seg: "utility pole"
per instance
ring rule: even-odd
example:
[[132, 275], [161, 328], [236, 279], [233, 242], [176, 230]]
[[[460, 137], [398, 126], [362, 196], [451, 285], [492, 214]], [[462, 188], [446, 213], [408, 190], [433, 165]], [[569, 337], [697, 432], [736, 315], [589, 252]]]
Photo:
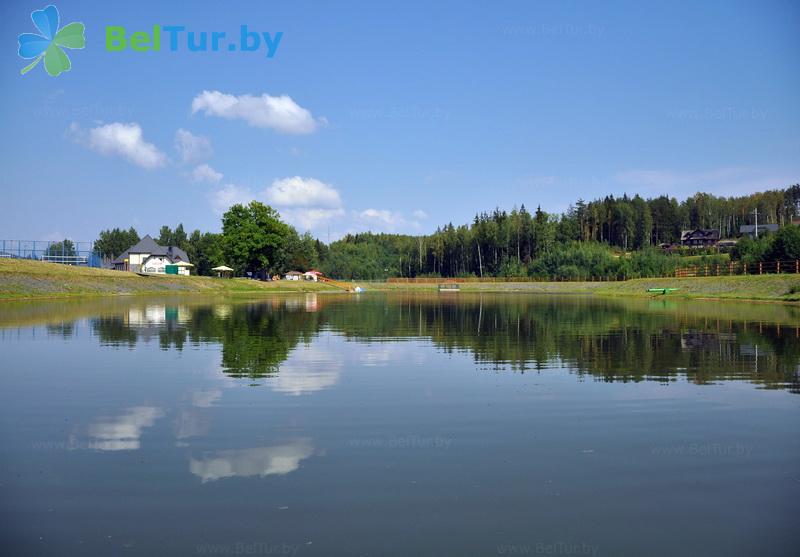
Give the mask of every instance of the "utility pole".
[[478, 240], [475, 242], [477, 243], [478, 251], [479, 267], [480, 277], [483, 278], [482, 269], [482, 261], [481, 252], [480, 241]]
[[753, 212], [755, 216], [755, 217], [754, 238], [757, 239], [758, 237], [758, 211], [757, 207], [756, 207]]

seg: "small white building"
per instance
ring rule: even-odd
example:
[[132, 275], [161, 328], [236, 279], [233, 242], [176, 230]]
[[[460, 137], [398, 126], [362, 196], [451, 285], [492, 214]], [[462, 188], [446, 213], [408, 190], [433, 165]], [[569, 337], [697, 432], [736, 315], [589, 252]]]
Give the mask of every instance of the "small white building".
[[284, 274], [285, 281], [286, 280], [292, 280], [296, 281], [300, 279], [303, 275], [304, 274], [297, 271], [290, 271]]
[[320, 276], [322, 276], [322, 273], [318, 271], [314, 270], [310, 270], [302, 274], [304, 280], [317, 281], [318, 281]]
[[162, 246], [156, 243], [151, 236], [147, 235], [113, 261], [113, 265], [115, 270], [126, 270], [139, 273], [166, 274], [166, 265], [177, 265], [177, 274], [190, 275], [189, 268], [192, 266], [185, 251], [175, 246]]

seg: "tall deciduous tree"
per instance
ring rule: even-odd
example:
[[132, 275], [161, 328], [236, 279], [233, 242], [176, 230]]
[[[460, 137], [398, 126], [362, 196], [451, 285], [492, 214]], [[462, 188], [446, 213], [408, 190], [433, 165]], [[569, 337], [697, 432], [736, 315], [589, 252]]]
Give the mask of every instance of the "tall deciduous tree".
[[211, 269], [217, 266], [225, 264], [225, 259], [222, 247], [222, 235], [208, 232], [202, 233], [196, 229], [189, 237], [186, 249], [190, 261], [195, 265], [194, 270], [195, 274], [208, 276], [213, 274]]
[[156, 241], [159, 244], [163, 246], [175, 246], [185, 250], [188, 248], [189, 240], [181, 222], [174, 231], [170, 227], [165, 225], [160, 228], [159, 236]]
[[115, 258], [134, 245], [139, 242], [140, 238], [136, 230], [132, 227], [127, 230], [122, 230], [118, 228], [101, 231], [98, 238], [94, 243], [94, 251], [104, 257], [109, 258]]
[[70, 239], [64, 239], [63, 241], [55, 242], [49, 245], [46, 252], [48, 256], [75, 256], [76, 254], [75, 244]]
[[235, 204], [223, 216], [222, 246], [227, 260], [239, 273], [248, 272], [256, 272], [264, 270], [280, 271], [286, 254], [285, 249], [293, 230], [290, 226], [280, 220], [280, 216], [273, 208], [253, 200], [249, 205]]

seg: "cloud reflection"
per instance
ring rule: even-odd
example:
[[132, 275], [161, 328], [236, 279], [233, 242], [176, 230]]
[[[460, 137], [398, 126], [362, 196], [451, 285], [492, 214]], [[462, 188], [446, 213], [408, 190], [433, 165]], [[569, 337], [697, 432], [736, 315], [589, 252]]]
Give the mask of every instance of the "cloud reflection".
[[343, 363], [337, 353], [333, 350], [329, 350], [317, 345], [313, 344], [296, 349], [291, 356], [281, 367], [278, 375], [270, 379], [269, 384], [274, 391], [297, 396], [319, 391], [333, 386], [338, 383]]
[[143, 429], [153, 426], [156, 420], [164, 415], [160, 408], [149, 406], [139, 406], [129, 408], [122, 415], [114, 417], [102, 417], [89, 426], [89, 435], [92, 439], [89, 444], [89, 448], [106, 451], [129, 450], [136, 450], [140, 448], [140, 439]]
[[256, 476], [263, 477], [271, 475], [284, 475], [294, 471], [299, 468], [301, 461], [311, 456], [314, 450], [309, 439], [298, 439], [285, 444], [273, 446], [221, 451], [212, 454], [208, 457], [201, 459], [190, 459], [190, 472], [201, 479], [203, 483], [231, 477], [251, 477]]
[[194, 391], [192, 394], [192, 406], [200, 408], [210, 408], [222, 395], [222, 390], [218, 388], [211, 388], [213, 389], [206, 390]]

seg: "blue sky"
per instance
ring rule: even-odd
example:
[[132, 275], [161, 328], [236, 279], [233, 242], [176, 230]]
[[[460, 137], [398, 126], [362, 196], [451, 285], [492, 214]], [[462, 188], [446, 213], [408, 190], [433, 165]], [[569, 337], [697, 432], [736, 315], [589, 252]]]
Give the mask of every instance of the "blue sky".
[[[50, 78], [41, 66], [22, 77], [18, 73], [28, 62], [17, 56], [17, 34], [35, 31], [29, 14], [46, 2], [5, 2], [0, 6], [2, 90], [0, 152], [2, 200], [0, 238], [93, 240], [101, 228], [134, 226], [142, 233], [157, 233], [159, 225], [183, 223], [187, 229], [220, 230], [220, 213], [229, 202], [257, 199], [273, 204], [301, 231], [307, 228], [324, 240], [355, 231], [431, 232], [439, 224], [469, 222], [477, 211], [523, 204], [559, 213], [579, 197], [590, 199], [610, 193], [687, 196], [698, 190], [727, 195], [787, 186], [800, 180], [800, 4], [792, 1], [648, 2], [527, 1], [475, 2], [211, 2], [57, 2], [62, 25], [76, 20], [86, 24], [86, 49], [68, 51], [73, 70]], [[183, 33], [178, 51], [171, 52], [163, 32], [161, 52], [105, 51], [105, 26], [122, 24], [129, 32], [151, 30], [153, 25], [181, 25], [193, 31], [222, 31], [236, 37], [243, 23], [251, 30], [284, 34], [273, 58], [259, 52], [190, 52]]]

